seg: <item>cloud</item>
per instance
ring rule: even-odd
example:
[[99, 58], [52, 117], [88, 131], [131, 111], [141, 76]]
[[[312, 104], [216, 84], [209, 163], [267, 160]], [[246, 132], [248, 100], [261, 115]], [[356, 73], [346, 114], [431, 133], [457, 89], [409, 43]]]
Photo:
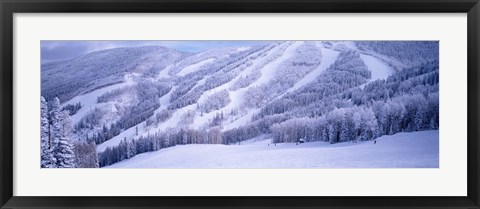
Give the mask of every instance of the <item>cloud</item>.
[[89, 49], [89, 47], [87, 44], [79, 42], [67, 42], [69, 43], [63, 42], [65, 43], [59, 42], [46, 42], [42, 41], [41, 44], [41, 56], [42, 62], [48, 60], [46, 61], [50, 61], [63, 60], [73, 58], [83, 54], [88, 53]]
[[122, 47], [133, 47], [157, 45], [172, 48], [183, 51], [195, 52], [202, 51], [214, 48], [229, 47], [236, 47], [258, 45], [269, 43], [266, 41], [41, 41], [41, 58], [43, 63], [54, 61], [70, 59], [95, 51], [108, 49]]

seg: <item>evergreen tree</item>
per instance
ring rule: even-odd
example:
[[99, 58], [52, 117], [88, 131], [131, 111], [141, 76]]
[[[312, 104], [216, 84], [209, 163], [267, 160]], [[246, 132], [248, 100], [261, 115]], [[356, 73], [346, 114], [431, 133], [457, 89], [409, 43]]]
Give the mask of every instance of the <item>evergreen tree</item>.
[[354, 139], [355, 138], [353, 132], [355, 127], [354, 126], [354, 125], [351, 114], [345, 114], [342, 121], [340, 137], [340, 141], [349, 141]]
[[94, 142], [89, 143], [87, 142], [79, 141], [74, 144], [74, 151], [76, 160], [75, 162], [76, 168], [97, 168], [98, 166], [98, 157], [96, 151], [96, 146]]
[[338, 142], [337, 133], [335, 129], [335, 125], [333, 124], [328, 124], [328, 135], [329, 141], [332, 145], [333, 144]]
[[52, 151], [59, 144], [59, 140], [62, 136], [61, 132], [62, 126], [61, 128], [60, 118], [60, 114], [61, 108], [59, 99], [56, 96], [52, 102], [52, 109], [50, 113], [51, 133], [51, 141], [50, 141]]
[[70, 117], [67, 111], [61, 111], [60, 101], [56, 97], [53, 102], [52, 109], [52, 137], [53, 135], [52, 146], [53, 154], [56, 160], [56, 167], [61, 168], [72, 168], [76, 167], [74, 150], [72, 145], [69, 140], [69, 136], [72, 130]]
[[51, 168], [55, 167], [56, 160], [55, 159], [52, 152], [50, 138], [50, 133], [49, 129], [50, 127], [48, 117], [48, 107], [47, 102], [46, 102], [44, 97], [42, 95], [41, 100], [41, 167], [44, 168]]
[[[423, 106], [419, 106], [415, 115], [414, 122], [414, 127], [416, 131], [420, 131], [426, 129], [428, 123], [426, 121], [427, 116], [428, 118], [427, 111]], [[429, 120], [428, 122], [430, 122]]]
[[128, 159], [136, 155], [137, 154], [136, 147], [133, 141], [131, 139], [130, 141], [126, 141], [127, 143], [127, 157]]

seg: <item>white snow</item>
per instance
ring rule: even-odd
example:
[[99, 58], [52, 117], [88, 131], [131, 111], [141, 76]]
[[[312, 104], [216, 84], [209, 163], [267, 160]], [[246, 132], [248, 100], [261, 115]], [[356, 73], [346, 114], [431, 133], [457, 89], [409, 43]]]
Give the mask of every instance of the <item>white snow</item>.
[[[146, 126], [145, 122], [143, 122], [126, 130], [122, 132], [118, 135], [108, 140], [97, 146], [97, 152], [102, 152], [108, 147], [113, 147], [118, 145], [125, 138], [127, 138], [127, 140], [132, 140], [136, 135], [137, 130], [137, 126], [138, 128], [139, 135], [149, 135], [147, 134], [157, 132], [154, 130], [150, 130], [150, 128]], [[160, 107], [154, 111], [154, 113], [153, 117], [155, 117], [155, 114], [163, 110], [167, 109], [170, 99], [170, 95], [173, 90], [173, 88], [171, 91], [160, 98]], [[162, 124], [170, 124], [171, 120], [170, 122], [166, 122]], [[177, 122], [173, 125], [176, 126]]]
[[261, 74], [262, 76], [249, 86], [255, 86], [268, 83], [274, 76], [277, 70], [276, 67], [286, 60], [294, 56], [297, 48], [302, 44], [303, 44], [303, 41], [298, 41], [293, 43], [293, 44], [289, 43], [287, 44], [291, 44], [285, 51], [281, 57], [263, 67], [261, 70]]
[[385, 79], [389, 76], [395, 73], [395, 70], [384, 62], [377, 58], [370, 55], [362, 54], [360, 54], [361, 59], [363, 60], [365, 64], [371, 72], [372, 74], [371, 82], [379, 79]]
[[[203, 116], [197, 115], [194, 120], [193, 128], [202, 128], [209, 120], [213, 119], [216, 114], [221, 112], [228, 113], [232, 110], [236, 110], [239, 111], [238, 115], [224, 122], [223, 126], [223, 130], [228, 130], [242, 126], [248, 123], [253, 115], [259, 111], [259, 108], [248, 109], [242, 106], [244, 103], [244, 95], [248, 88], [249, 87], [235, 90], [236, 91], [229, 91], [229, 94], [231, 101], [228, 105], [218, 110], [203, 114]], [[297, 48], [305, 42], [301, 41], [298, 41], [296, 42], [288, 42], [282, 43], [287, 46], [285, 50], [283, 45], [276, 47], [269, 52], [269, 54], [274, 54], [284, 50], [281, 56], [260, 69], [261, 73], [261, 77], [248, 86], [255, 86], [267, 83], [274, 77], [278, 65], [292, 57], [295, 53]], [[336, 51], [328, 49], [322, 49], [323, 56], [321, 65], [315, 70], [308, 74], [291, 89], [290, 91], [300, 88], [302, 86], [307, 84], [312, 81], [335, 61], [339, 53]], [[207, 96], [213, 93], [222, 90], [228, 90], [229, 88], [239, 77], [244, 76], [249, 73], [261, 63], [261, 60], [255, 60], [255, 62], [234, 79], [231, 81], [211, 90], [204, 92], [198, 102], [203, 103]]]
[[[194, 128], [202, 128], [208, 121], [213, 119], [216, 114], [221, 112], [228, 113], [232, 110], [236, 110], [238, 111], [244, 109], [242, 106], [244, 103], [244, 95], [248, 88], [241, 88], [234, 91], [229, 90], [230, 86], [236, 82], [241, 77], [249, 74], [260, 65], [262, 65], [262, 60], [257, 58], [254, 62], [235, 78], [228, 82], [213, 89], [204, 92], [197, 102], [202, 104], [208, 96], [215, 92], [223, 90], [228, 90], [231, 101], [228, 105], [218, 110], [203, 114], [203, 117], [197, 114], [194, 120], [193, 125]], [[296, 48], [302, 44], [302, 42], [291, 43], [291, 42], [283, 43], [288, 46], [279, 58], [266, 65], [261, 68], [261, 77], [255, 82], [250, 85], [251, 86], [257, 85], [261, 83], [266, 82], [273, 77], [276, 71], [275, 67], [284, 61], [294, 55]], [[244, 125], [249, 121], [254, 112], [258, 110], [251, 109], [244, 111], [240, 111], [238, 118], [233, 121], [234, 122], [229, 124], [227, 120], [224, 124], [224, 130], [230, 129]], [[269, 54], [263, 59], [267, 59], [274, 54], [284, 50], [284, 46], [277, 46], [267, 53]]]
[[209, 145], [205, 144], [185, 145], [179, 145], [154, 152], [145, 153], [109, 166], [111, 168], [439, 168], [439, 139], [438, 130], [407, 133], [400, 133], [390, 136], [383, 136], [376, 139], [376, 144], [372, 141], [353, 143], [344, 143], [330, 144], [326, 142], [315, 142], [300, 144], [280, 144], [274, 145], [268, 140], [232, 145]]
[[250, 109], [245, 113], [241, 116], [237, 118], [231, 122], [224, 125], [223, 128], [224, 131], [243, 126], [251, 122], [252, 116], [260, 112], [260, 108], [254, 108]]
[[118, 89], [136, 84], [133, 77], [137, 75], [133, 74], [128, 74], [124, 76], [125, 82], [104, 87], [88, 93], [77, 96], [71, 99], [66, 102], [62, 103], [62, 107], [67, 106], [65, 105], [72, 104], [81, 103], [82, 108], [78, 110], [76, 114], [72, 115], [71, 119], [74, 124], [81, 120], [83, 117], [96, 107], [100, 108], [105, 106], [107, 104], [98, 104], [96, 98], [108, 92]]
[[252, 47], [239, 47], [238, 49], [237, 47], [237, 52], [240, 52], [245, 51], [250, 49]]
[[157, 77], [158, 80], [164, 79], [168, 79], [170, 77], [169, 73], [171, 69], [173, 64], [171, 65], [170, 65], [160, 71]]
[[306, 75], [291, 88], [286, 91], [287, 92], [292, 92], [302, 87], [303, 86], [308, 84], [313, 81], [329, 67], [335, 62], [340, 52], [325, 48], [321, 48], [322, 52], [322, 58], [320, 66], [316, 69]]
[[[200, 128], [207, 124], [209, 120], [212, 120], [215, 116], [215, 115], [220, 113], [222, 112], [227, 113], [231, 110], [233, 109], [237, 109], [238, 110], [240, 105], [243, 104], [243, 94], [244, 94], [246, 90], [244, 87], [243, 89], [239, 89], [235, 91], [229, 91], [229, 96], [231, 100], [229, 104], [222, 108], [221, 109], [212, 111], [208, 113], [203, 113], [203, 115], [197, 114], [194, 120], [193, 124], [193, 128]], [[198, 102], [201, 103], [205, 101], [207, 97], [207, 95], [211, 95], [211, 93], [226, 89], [228, 90], [229, 84], [230, 84], [234, 82], [233, 80], [228, 83], [224, 84], [223, 85], [208, 91], [204, 92], [204, 93], [201, 97]]]
[[349, 50], [357, 50], [357, 48], [354, 42], [352, 41], [336, 41], [332, 43], [334, 44], [333, 45], [332, 49], [340, 51]]
[[62, 103], [62, 106], [65, 106], [69, 104], [75, 104], [79, 102], [83, 105], [81, 106], [87, 106], [92, 105], [97, 103], [97, 97], [102, 95], [110, 91], [121, 88], [127, 86], [135, 84], [133, 80], [133, 74], [128, 74], [124, 76], [125, 82], [124, 82], [117, 84], [107, 86], [88, 93], [77, 96], [71, 99], [66, 102]]
[[[256, 86], [268, 83], [275, 75], [277, 66], [295, 55], [297, 47], [304, 43], [301, 41], [295, 42], [285, 42], [271, 49], [266, 57], [253, 60], [252, 64], [244, 69], [238, 76], [230, 81], [215, 88], [204, 92], [197, 102], [202, 104], [209, 95], [222, 90], [228, 90], [231, 100], [228, 105], [220, 109], [201, 115], [196, 109], [196, 104], [191, 105], [175, 110], [171, 118], [164, 122], [157, 125], [145, 127], [145, 122], [138, 125], [139, 135], [145, 135], [159, 131], [170, 127], [189, 126], [196, 129], [201, 129], [210, 122], [217, 113], [223, 112], [227, 115], [232, 109], [239, 113], [234, 116], [225, 116], [227, 117], [223, 124], [223, 131], [242, 126], [251, 121], [251, 117], [259, 111], [259, 108], [249, 108], [243, 107], [244, 101], [244, 94], [249, 87], [232, 90], [229, 88], [241, 77], [249, 74], [262, 63], [262, 59], [266, 59], [276, 53], [281, 52], [281, 56], [260, 68], [261, 76], [248, 87]], [[97, 97], [109, 91], [129, 85], [135, 84], [134, 77], [139, 75], [130, 74], [125, 76], [125, 82], [103, 88], [87, 94], [78, 96], [64, 104], [72, 104], [80, 101], [85, 108], [81, 108], [76, 115], [72, 116], [74, 122], [78, 121], [94, 107], [101, 107], [106, 104], [96, 104]], [[326, 70], [329, 66], [335, 62], [340, 52], [336, 50], [324, 48], [320, 41], [316, 46], [321, 47], [322, 53], [322, 61], [319, 67], [306, 75], [291, 88], [281, 94], [292, 92], [308, 84], [313, 81]], [[361, 57], [369, 69], [372, 73], [372, 77], [371, 81], [382, 78], [386, 78], [395, 72], [393, 69], [380, 59], [370, 54], [361, 54]], [[208, 51], [193, 56], [204, 57], [197, 62], [184, 67], [177, 75], [181, 76], [193, 72], [210, 63], [214, 62], [217, 59], [209, 55]], [[97, 147], [97, 152], [102, 152], [108, 147], [117, 146], [126, 136], [129, 140], [136, 137], [136, 127], [132, 127], [119, 135], [105, 142]], [[170, 94], [178, 86], [173, 86], [172, 90], [167, 94], [160, 98], [161, 106], [154, 112], [155, 114], [167, 108], [170, 103]], [[157, 77], [158, 80], [167, 79], [171, 77], [169, 71], [173, 68], [173, 64], [160, 71]], [[189, 112], [195, 114], [192, 124], [180, 124], [183, 118], [188, 111]], [[356, 49], [354, 42], [348, 41], [343, 41], [336, 44], [340, 46], [352, 49]], [[213, 51], [219, 55], [224, 55], [236, 50], [247, 50], [248, 47], [245, 48], [229, 49], [230, 51], [224, 49]], [[197, 86], [202, 85], [209, 76], [205, 76], [202, 80], [198, 81]]]
[[124, 138], [127, 138], [127, 140], [131, 140], [134, 135], [135, 137], [136, 133], [136, 128], [138, 125], [138, 130], [139, 134], [142, 133], [143, 129], [145, 125], [145, 122], [143, 122], [126, 130], [122, 132], [118, 135], [106, 141], [101, 144], [97, 145], [97, 151], [98, 153], [102, 152], [109, 147], [114, 147], [118, 145]]
[[208, 58], [210, 59], [206, 59], [191, 65], [189, 65], [182, 69], [177, 75], [182, 76], [183, 76], [190, 73], [194, 72], [201, 68], [201, 67], [214, 61], [216, 59], [212, 58]]
[[341, 43], [348, 47], [348, 48], [356, 50], [357, 48], [357, 47], [354, 41], [342, 41]]
[[154, 115], [162, 111], [167, 109], [169, 104], [170, 104], [171, 94], [177, 87], [175, 86], [176, 87], [172, 87], [172, 89], [166, 94], [159, 98], [160, 106], [161, 107], [157, 108], [154, 112]]
[[[209, 123], [209, 120], [212, 120], [216, 114], [221, 112], [228, 113], [233, 109], [240, 110], [243, 103], [243, 95], [248, 88], [243, 88], [235, 91], [229, 91], [230, 97], [232, 101], [225, 107], [218, 110], [203, 114], [203, 116], [197, 113], [192, 124], [179, 124], [185, 114], [189, 111], [194, 114], [196, 108], [196, 104], [189, 105], [185, 107], [178, 109], [173, 113], [171, 118], [163, 122], [157, 125], [159, 126], [145, 127], [143, 122], [139, 127], [139, 134], [144, 136], [170, 127], [191, 126], [196, 129], [201, 128]], [[262, 76], [255, 82], [251, 85], [257, 85], [269, 81], [275, 74], [277, 66], [294, 55], [296, 48], [302, 44], [303, 44], [302, 40], [297, 42], [284, 42], [288, 46], [280, 57], [265, 66], [261, 70]], [[133, 127], [97, 146], [97, 151], [102, 152], [108, 147], [117, 146], [125, 137], [129, 140], [135, 137], [136, 129], [137, 128]], [[203, 92], [202, 96], [199, 98], [198, 103], [202, 103], [208, 95], [225, 89], [228, 90], [229, 88], [240, 76], [250, 72], [262, 61], [256, 60], [251, 66], [246, 68], [241, 74], [231, 81], [210, 90]], [[237, 127], [247, 124], [253, 115], [260, 109], [256, 108], [240, 112], [236, 119], [231, 123], [225, 122], [225, 130], [231, 129]], [[188, 66], [177, 74], [192, 72], [204, 65], [214, 61], [216, 59], [210, 58], [189, 66]], [[170, 94], [176, 87], [174, 86], [172, 90], [167, 94], [160, 98], [161, 107], [154, 111], [157, 113], [167, 108], [170, 101]], [[171, 68], [170, 66], [160, 72], [158, 78], [164, 78], [168, 77], [167, 71]], [[283, 48], [279, 46], [273, 49], [270, 53], [274, 53]], [[206, 81], [206, 77], [198, 82], [196, 86], [200, 85]]]
[[[240, 110], [239, 116], [229, 123], [228, 121], [223, 124], [223, 130], [227, 130], [239, 127], [245, 125], [251, 121], [251, 117], [255, 114], [259, 112], [259, 108], [255, 108], [247, 109], [241, 106], [244, 104], [244, 96], [243, 96], [248, 89], [248, 88], [242, 88], [235, 91], [229, 91], [232, 102], [223, 109], [227, 111], [233, 109]], [[256, 81], [248, 86], [255, 86], [267, 83], [274, 77], [278, 65], [294, 56], [296, 50], [300, 45], [304, 43], [303, 41], [298, 41], [296, 42], [288, 42], [282, 43], [288, 45], [286, 49], [281, 46], [277, 47], [271, 51], [272, 54], [276, 53], [280, 50], [284, 50], [281, 56], [264, 66], [260, 70], [262, 75]], [[255, 67], [260, 61], [256, 61], [252, 67]]]
[[379, 54], [372, 51], [369, 51], [359, 50], [360, 53], [368, 55], [375, 57], [380, 60], [381, 60], [386, 63], [387, 63], [392, 66], [393, 66], [392, 68], [398, 71], [408, 67], [408, 65], [404, 63], [400, 62], [400, 61], [382, 54]]

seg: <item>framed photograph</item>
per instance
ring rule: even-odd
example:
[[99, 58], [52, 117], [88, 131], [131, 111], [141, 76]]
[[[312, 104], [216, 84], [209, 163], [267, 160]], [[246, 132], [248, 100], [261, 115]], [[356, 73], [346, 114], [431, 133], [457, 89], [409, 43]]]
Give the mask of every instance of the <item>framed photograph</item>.
[[1, 63], [2, 67], [1, 104], [0, 206], [4, 208], [324, 208], [479, 208], [478, 118], [479, 0], [455, 1], [320, 1], [191, 1], [51, 1], [2, 1]]

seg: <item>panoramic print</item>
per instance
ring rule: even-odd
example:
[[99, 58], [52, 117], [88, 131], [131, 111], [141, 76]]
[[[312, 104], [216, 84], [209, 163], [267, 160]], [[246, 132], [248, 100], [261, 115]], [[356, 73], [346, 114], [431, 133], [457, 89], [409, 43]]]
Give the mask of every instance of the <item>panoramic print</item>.
[[39, 103], [41, 114], [40, 161], [40, 168], [172, 168], [259, 169], [407, 168], [439, 168], [439, 41], [191, 41], [41, 41], [41, 96]]

